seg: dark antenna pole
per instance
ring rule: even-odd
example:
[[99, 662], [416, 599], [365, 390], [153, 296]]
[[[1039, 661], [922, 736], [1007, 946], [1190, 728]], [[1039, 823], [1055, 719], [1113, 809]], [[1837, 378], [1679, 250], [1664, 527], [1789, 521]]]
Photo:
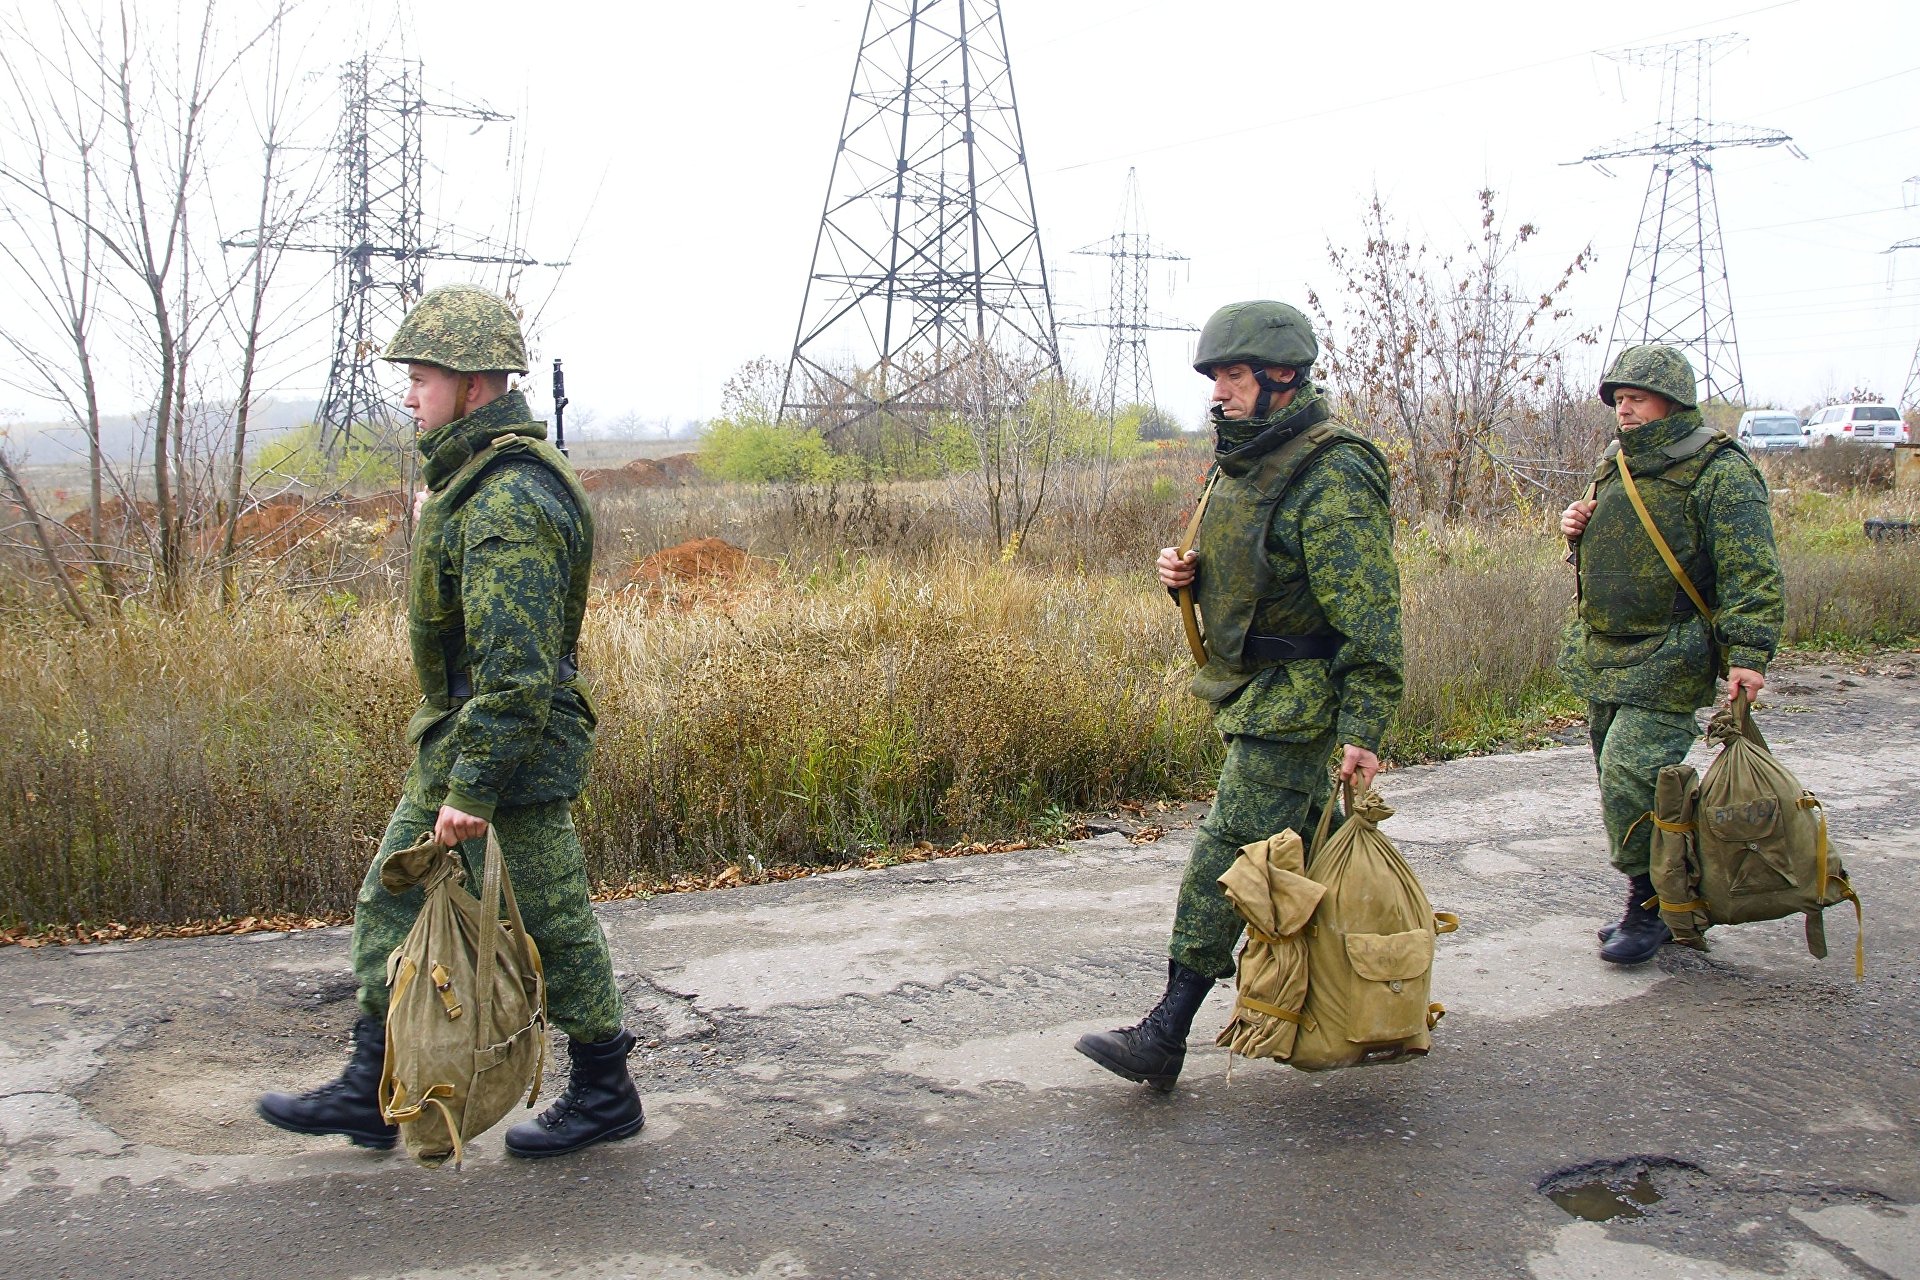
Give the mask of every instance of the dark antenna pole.
[[552, 363], [552, 380], [551, 384], [553, 408], [554, 430], [554, 443], [557, 450], [564, 455], [567, 451], [564, 439], [564, 411], [569, 401], [565, 391], [565, 384], [561, 358], [555, 358]]

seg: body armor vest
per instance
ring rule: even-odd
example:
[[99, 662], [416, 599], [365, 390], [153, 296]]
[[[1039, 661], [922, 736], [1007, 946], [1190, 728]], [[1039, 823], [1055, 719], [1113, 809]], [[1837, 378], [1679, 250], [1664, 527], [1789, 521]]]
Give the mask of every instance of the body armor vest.
[[558, 499], [573, 505], [581, 525], [584, 552], [574, 557], [565, 602], [562, 653], [571, 655], [577, 643], [587, 602], [594, 526], [587, 498], [566, 458], [544, 440], [512, 434], [502, 436], [470, 458], [423, 506], [415, 542], [408, 621], [414, 667], [425, 705], [418, 715], [438, 718], [457, 704], [450, 685], [470, 668], [457, 560], [447, 536], [455, 515], [488, 475], [505, 466], [523, 467], [535, 472], [541, 484]]
[[[1580, 619], [1596, 635], [1625, 639], [1665, 633], [1675, 621], [1696, 611], [1658, 553], [1618, 478], [1618, 442], [1603, 457], [1594, 477], [1596, 506], [1576, 546]], [[1734, 444], [1725, 434], [1703, 427], [1648, 458], [1629, 464], [1650, 517], [1687, 575], [1710, 607], [1717, 604], [1713, 566], [1702, 543], [1702, 532], [1688, 505], [1691, 490], [1714, 457]]]
[[1315, 457], [1339, 442], [1358, 444], [1378, 456], [1376, 447], [1346, 427], [1324, 421], [1308, 427], [1269, 452], [1238, 468], [1223, 459], [1195, 543], [1201, 569], [1194, 584], [1195, 602], [1204, 621], [1208, 662], [1195, 679], [1194, 692], [1216, 703], [1246, 683], [1258, 671], [1276, 663], [1251, 661], [1245, 653], [1250, 634], [1294, 636], [1333, 635], [1302, 565], [1277, 565], [1268, 545], [1275, 514], [1289, 488]]

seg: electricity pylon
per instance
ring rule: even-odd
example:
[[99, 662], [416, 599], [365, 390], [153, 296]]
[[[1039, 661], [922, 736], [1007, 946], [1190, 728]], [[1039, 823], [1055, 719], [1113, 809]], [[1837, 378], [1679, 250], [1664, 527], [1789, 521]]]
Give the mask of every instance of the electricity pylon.
[[424, 153], [421, 122], [429, 116], [502, 123], [513, 118], [479, 106], [427, 102], [422, 87], [422, 64], [418, 59], [362, 57], [346, 64], [341, 73], [343, 113], [333, 148], [340, 195], [330, 241], [286, 244], [287, 249], [326, 253], [334, 257], [335, 333], [327, 382], [316, 417], [321, 446], [330, 452], [342, 449], [357, 429], [379, 433], [400, 423], [401, 415], [382, 388], [375, 361], [388, 338], [423, 291], [426, 262], [451, 261], [518, 268], [544, 265], [515, 250], [437, 227], [430, 241], [424, 217]]
[[[1194, 326], [1159, 316], [1149, 308], [1149, 272], [1152, 261], [1183, 262], [1188, 258], [1154, 242], [1146, 230], [1135, 169], [1128, 169], [1118, 230], [1106, 239], [1072, 251], [1077, 254], [1109, 259], [1109, 304], [1105, 311], [1062, 323], [1067, 326], [1107, 330], [1108, 337], [1096, 408], [1107, 419], [1109, 434], [1121, 409], [1128, 404], [1153, 406], [1156, 402], [1147, 342], [1150, 332], [1191, 332]], [[1123, 388], [1130, 397], [1122, 400]]]
[[1607, 364], [1622, 347], [1644, 343], [1659, 343], [1685, 348], [1700, 376], [1700, 400], [1743, 401], [1744, 389], [1712, 167], [1704, 157], [1718, 148], [1791, 146], [1790, 136], [1777, 130], [1715, 124], [1710, 119], [1710, 69], [1715, 57], [1745, 41], [1743, 36], [1729, 34], [1670, 44], [1632, 48], [1603, 55], [1628, 65], [1659, 68], [1662, 79], [1660, 119], [1651, 131], [1590, 154], [1573, 163], [1592, 163], [1605, 174], [1607, 160], [1649, 156], [1654, 161], [1608, 345]]
[[782, 395], [781, 416], [796, 415], [832, 435], [884, 411], [918, 425], [934, 414], [1000, 407], [1059, 366], [1058, 343], [1001, 13], [998, 0], [870, 0]]

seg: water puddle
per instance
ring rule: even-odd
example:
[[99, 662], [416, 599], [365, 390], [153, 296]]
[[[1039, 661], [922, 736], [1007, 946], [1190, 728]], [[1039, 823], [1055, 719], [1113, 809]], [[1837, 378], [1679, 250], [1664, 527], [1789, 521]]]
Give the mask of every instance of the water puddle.
[[1649, 1170], [1643, 1167], [1630, 1182], [1623, 1182], [1618, 1174], [1546, 1189], [1546, 1194], [1561, 1208], [1574, 1217], [1593, 1222], [1601, 1222], [1616, 1218], [1638, 1218], [1643, 1216], [1640, 1207], [1657, 1203], [1664, 1198], [1653, 1184]]

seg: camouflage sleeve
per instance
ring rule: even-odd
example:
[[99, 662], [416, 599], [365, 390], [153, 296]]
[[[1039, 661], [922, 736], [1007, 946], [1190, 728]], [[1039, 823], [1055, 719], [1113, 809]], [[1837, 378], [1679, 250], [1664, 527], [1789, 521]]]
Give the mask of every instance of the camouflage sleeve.
[[490, 821], [503, 785], [540, 741], [554, 694], [564, 632], [564, 604], [569, 583], [572, 519], [522, 467], [507, 467], [483, 484], [465, 506], [460, 555], [461, 593], [474, 695], [459, 710], [450, 735], [456, 758], [450, 770], [446, 804]]
[[1302, 552], [1312, 591], [1330, 623], [1345, 639], [1330, 665], [1330, 675], [1339, 697], [1337, 740], [1378, 753], [1404, 689], [1399, 576], [1393, 552], [1387, 476], [1376, 458], [1352, 445], [1335, 446], [1303, 476]]
[[1745, 458], [1729, 450], [1711, 462], [1695, 492], [1706, 548], [1714, 568], [1717, 594], [1716, 625], [1727, 654], [1728, 665], [1764, 672], [1778, 646], [1785, 622], [1783, 581], [1774, 536], [1766, 482]]

